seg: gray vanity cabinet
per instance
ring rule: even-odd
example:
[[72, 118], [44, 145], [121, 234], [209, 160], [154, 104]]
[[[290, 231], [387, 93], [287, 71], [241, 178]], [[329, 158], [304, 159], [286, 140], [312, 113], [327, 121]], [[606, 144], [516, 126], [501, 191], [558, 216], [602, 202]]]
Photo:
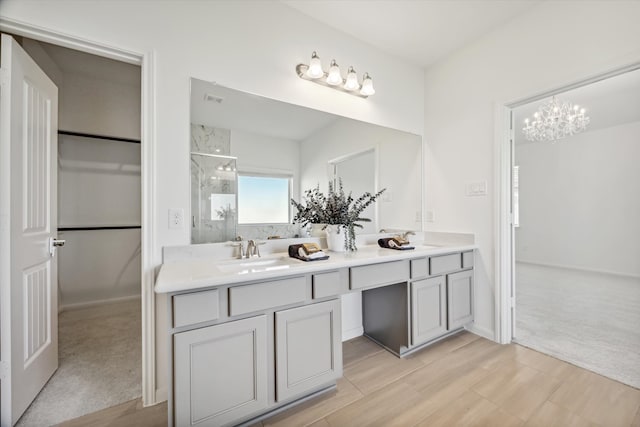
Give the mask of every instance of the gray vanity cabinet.
[[473, 270], [467, 270], [447, 275], [448, 305], [448, 328], [451, 330], [462, 327], [473, 320]]
[[174, 334], [174, 413], [176, 426], [218, 426], [227, 424], [268, 408], [267, 316], [263, 315]]
[[447, 333], [447, 293], [445, 277], [443, 276], [432, 277], [432, 278], [415, 281], [411, 283], [411, 336], [412, 340], [411, 344], [414, 346], [424, 343]]
[[333, 300], [281, 311], [275, 312], [276, 372], [276, 400], [280, 402], [303, 395], [309, 391], [332, 382], [342, 376], [341, 308], [340, 299]]

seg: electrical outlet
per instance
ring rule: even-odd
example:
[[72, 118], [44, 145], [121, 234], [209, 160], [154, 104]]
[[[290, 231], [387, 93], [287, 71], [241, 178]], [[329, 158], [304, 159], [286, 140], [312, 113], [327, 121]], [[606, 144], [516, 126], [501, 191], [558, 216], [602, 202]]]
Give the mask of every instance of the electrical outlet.
[[184, 209], [169, 209], [168, 213], [169, 227], [171, 229], [182, 229], [184, 226]]
[[433, 210], [427, 210], [425, 213], [426, 219], [425, 217], [426, 222], [428, 222], [433, 223], [435, 220], [435, 215]]

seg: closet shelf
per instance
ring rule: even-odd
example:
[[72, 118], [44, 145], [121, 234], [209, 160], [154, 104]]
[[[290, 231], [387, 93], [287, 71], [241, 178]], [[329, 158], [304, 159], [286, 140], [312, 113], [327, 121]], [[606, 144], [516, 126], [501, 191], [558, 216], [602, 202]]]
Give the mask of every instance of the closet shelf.
[[141, 229], [141, 225], [120, 225], [118, 226], [76, 226], [78, 227], [70, 226], [62, 226], [57, 228], [58, 231], [73, 231], [96, 230], [108, 230], [131, 229]]
[[127, 138], [93, 134], [63, 130], [59, 130], [58, 133], [60, 135], [64, 135], [84, 137], [97, 139], [101, 139], [114, 141], [134, 143], [140, 144], [141, 141], [138, 139]]

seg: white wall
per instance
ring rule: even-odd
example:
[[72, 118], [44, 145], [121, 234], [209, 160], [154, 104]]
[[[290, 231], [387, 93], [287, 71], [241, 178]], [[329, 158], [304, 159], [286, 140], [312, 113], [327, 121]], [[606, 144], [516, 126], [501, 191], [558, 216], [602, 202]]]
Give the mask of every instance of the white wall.
[[[64, 80], [63, 72], [60, 68], [43, 48], [39, 42], [26, 38], [28, 39], [17, 40], [29, 55], [47, 75], [54, 83], [58, 88], [62, 87]], [[59, 102], [62, 102], [61, 97], [61, 93], [59, 93]]]
[[[298, 141], [255, 134], [250, 132], [235, 130], [231, 130], [231, 155], [237, 157], [237, 167], [239, 172], [283, 172], [290, 173], [294, 178], [297, 187], [299, 187], [300, 163], [299, 159], [300, 155], [300, 145]], [[297, 188], [294, 192], [296, 197], [299, 191]]]
[[[554, 1], [543, 2], [529, 10], [526, 15], [519, 17], [452, 55], [425, 72], [425, 139], [427, 152], [426, 167], [426, 209], [434, 211], [435, 222], [426, 224], [428, 230], [443, 231], [474, 232], [479, 246], [476, 274], [476, 326], [479, 331], [494, 335], [494, 256], [497, 244], [494, 240], [494, 186], [494, 132], [496, 103], [505, 103], [522, 99], [640, 60], [640, 24], [640, 2], [592, 2]], [[488, 181], [489, 194], [485, 197], [465, 197], [465, 183], [469, 181]]]
[[[126, 2], [57, 0], [53, 1], [2, 0], [0, 14], [6, 18], [133, 52], [153, 55], [155, 70], [154, 104], [155, 136], [154, 159], [155, 175], [154, 240], [154, 257], [156, 265], [161, 264], [161, 247], [189, 244], [189, 229], [169, 230], [167, 216], [169, 208], [189, 209], [189, 77], [218, 82], [225, 86], [418, 134], [423, 132], [424, 76], [422, 70], [314, 20], [276, 1], [171, 1], [155, 2], [132, 0]], [[321, 57], [347, 61], [358, 70], [367, 70], [375, 76], [377, 94], [366, 100], [326, 88], [295, 77], [295, 64], [308, 61], [312, 50], [318, 51]], [[166, 300], [161, 296], [156, 299], [157, 388], [166, 392]]]
[[89, 77], [80, 73], [68, 73], [64, 74], [64, 83], [60, 91], [63, 95], [60, 100], [59, 129], [64, 130], [137, 139], [140, 139], [140, 95], [141, 91], [140, 79], [125, 83], [121, 81], [113, 81]]
[[516, 231], [516, 260], [521, 261], [606, 272], [640, 277], [640, 168], [637, 163], [640, 158], [640, 121], [579, 134], [554, 143], [528, 143], [516, 145], [515, 164], [519, 166], [520, 227]]
[[322, 191], [326, 191], [328, 183], [328, 161], [344, 156], [374, 148], [378, 149], [378, 189], [387, 189], [375, 206], [378, 211], [378, 228], [421, 229], [420, 221], [416, 221], [416, 214], [421, 214], [421, 200], [419, 196], [421, 187], [421, 157], [422, 149], [419, 137], [411, 134], [374, 126], [365, 123], [349, 120], [337, 120], [336, 122], [315, 133], [301, 143], [301, 187], [303, 191], [319, 184]]
[[[58, 144], [58, 217], [59, 227], [70, 227], [124, 225], [140, 225], [140, 144], [61, 135]], [[58, 236], [66, 241], [65, 247], [59, 251], [59, 283], [60, 294], [59, 305], [64, 308], [126, 297], [140, 296], [140, 229], [123, 229], [119, 230], [72, 230], [59, 232]]]

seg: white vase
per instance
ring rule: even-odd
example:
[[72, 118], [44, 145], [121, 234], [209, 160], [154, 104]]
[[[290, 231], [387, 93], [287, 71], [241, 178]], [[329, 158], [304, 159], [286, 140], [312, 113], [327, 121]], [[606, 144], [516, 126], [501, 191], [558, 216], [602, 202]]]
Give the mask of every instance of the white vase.
[[326, 234], [324, 229], [325, 225], [326, 224], [309, 224], [309, 232], [311, 237], [325, 237]]
[[328, 225], [325, 230], [327, 242], [327, 246], [330, 251], [339, 252], [345, 252], [345, 230], [338, 225]]

